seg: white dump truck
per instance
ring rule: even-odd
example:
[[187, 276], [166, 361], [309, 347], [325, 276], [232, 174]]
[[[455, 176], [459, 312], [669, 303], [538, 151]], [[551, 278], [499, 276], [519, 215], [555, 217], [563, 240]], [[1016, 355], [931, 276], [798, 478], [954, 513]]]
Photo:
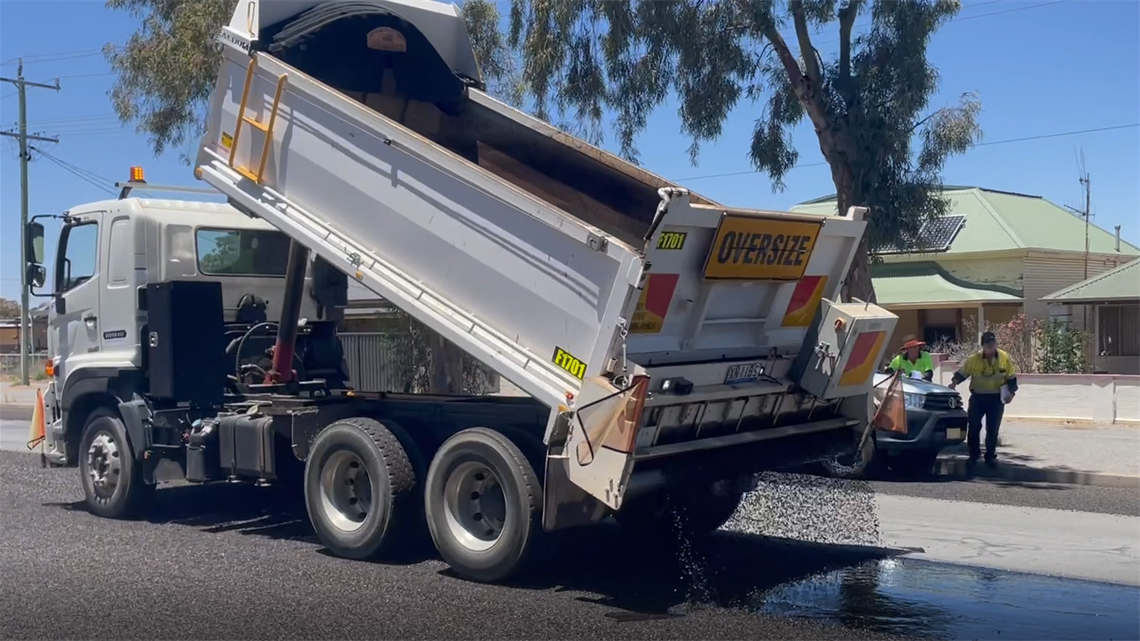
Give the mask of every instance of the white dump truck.
[[[198, 266], [189, 276], [148, 263], [168, 265], [174, 255], [139, 256], [155, 229], [134, 227], [134, 270], [96, 272], [101, 335], [113, 332], [120, 344], [57, 353], [52, 431], [58, 460], [79, 464], [89, 505], [98, 513], [118, 517], [140, 509], [157, 480], [280, 482], [297, 467], [309, 515], [323, 545], [349, 559], [385, 555], [426, 527], [443, 559], [468, 580], [499, 581], [526, 567], [559, 531], [614, 518], [644, 534], [670, 530], [675, 509], [692, 533], [714, 531], [732, 515], [754, 474], [852, 453], [867, 425], [872, 376], [892, 336], [897, 317], [873, 304], [835, 302], [865, 227], [861, 209], [822, 216], [726, 208], [518, 111], [486, 94], [459, 7], [427, 0], [328, 2], [241, 0], [220, 38], [223, 58], [194, 174], [227, 197], [234, 209], [289, 238], [288, 249], [271, 242], [250, 253], [278, 267], [269, 313], [230, 281]], [[348, 278], [363, 284], [529, 394], [529, 398], [356, 393], [340, 372], [336, 334], [324, 328]], [[62, 336], [95, 331], [78, 310], [64, 264], [55, 279]], [[298, 321], [317, 264], [330, 304]], [[241, 342], [270, 336], [272, 362], [248, 363]], [[112, 245], [99, 245], [113, 262], [116, 216], [102, 215]], [[64, 223], [72, 235], [86, 220], [73, 213]]]

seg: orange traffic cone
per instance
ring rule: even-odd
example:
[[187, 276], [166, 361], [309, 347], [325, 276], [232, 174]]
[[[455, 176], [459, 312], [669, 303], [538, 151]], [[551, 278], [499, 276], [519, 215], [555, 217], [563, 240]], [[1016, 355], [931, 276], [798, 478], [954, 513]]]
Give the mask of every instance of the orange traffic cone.
[[906, 415], [901, 372], [896, 372], [890, 382], [884, 398], [871, 421], [872, 425], [877, 429], [906, 434], [907, 430]]
[[44, 399], [42, 389], [37, 389], [37, 396], [31, 420], [29, 440], [27, 444], [28, 449], [32, 450], [38, 445], [41, 449], [41, 466], [46, 468], [46, 455], [43, 450], [46, 439], [46, 431], [45, 408]]

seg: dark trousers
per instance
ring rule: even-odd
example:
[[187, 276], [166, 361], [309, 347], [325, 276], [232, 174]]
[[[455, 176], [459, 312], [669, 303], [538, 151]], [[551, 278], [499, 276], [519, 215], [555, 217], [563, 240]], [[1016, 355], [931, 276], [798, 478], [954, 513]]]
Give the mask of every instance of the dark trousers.
[[980, 456], [980, 435], [984, 417], [986, 433], [985, 442], [987, 460], [992, 459], [996, 456], [996, 450], [1000, 426], [1004, 411], [1004, 406], [999, 393], [985, 394], [973, 393], [970, 398], [968, 412], [968, 432], [967, 436], [970, 459], [975, 460]]

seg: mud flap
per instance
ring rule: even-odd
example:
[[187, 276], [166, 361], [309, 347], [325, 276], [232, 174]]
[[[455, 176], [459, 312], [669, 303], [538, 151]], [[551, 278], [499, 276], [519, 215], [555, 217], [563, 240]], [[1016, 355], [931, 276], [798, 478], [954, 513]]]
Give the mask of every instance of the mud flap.
[[579, 395], [579, 405], [571, 422], [566, 451], [567, 475], [572, 483], [614, 510], [620, 509], [633, 467], [636, 438], [648, 389], [649, 377], [636, 376], [629, 387], [622, 389], [615, 388], [607, 379], [596, 377], [585, 380]]

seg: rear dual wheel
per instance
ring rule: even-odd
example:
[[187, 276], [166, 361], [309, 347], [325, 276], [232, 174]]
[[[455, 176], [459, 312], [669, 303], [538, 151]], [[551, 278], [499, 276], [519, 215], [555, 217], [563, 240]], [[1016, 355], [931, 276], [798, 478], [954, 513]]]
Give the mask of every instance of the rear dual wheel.
[[419, 456], [411, 442], [405, 435], [406, 446], [395, 434], [403, 432], [396, 426], [368, 418], [351, 418], [335, 422], [322, 430], [314, 441], [306, 463], [304, 480], [306, 507], [312, 526], [323, 545], [336, 556], [354, 559], [371, 559], [390, 555], [402, 550], [422, 522], [418, 510], [416, 460]]
[[[319, 539], [331, 553], [345, 558], [368, 559], [389, 556], [406, 548], [425, 525], [441, 557], [461, 577], [478, 582], [501, 582], [525, 568], [535, 555], [541, 531], [542, 489], [533, 466], [519, 446], [504, 434], [485, 428], [471, 428], [455, 434], [441, 446], [426, 471], [412, 440], [396, 425], [365, 418], [351, 418], [331, 424], [316, 437], [306, 464], [305, 495], [309, 517]], [[523, 434], [512, 437], [534, 456], [539, 446]]]
[[535, 556], [542, 530], [541, 521], [542, 489], [534, 468], [517, 444], [499, 432], [484, 428], [470, 428], [453, 435], [438, 450], [427, 473], [425, 500], [428, 529], [441, 556], [457, 574], [469, 580], [480, 582], [502, 581], [523, 570]]

